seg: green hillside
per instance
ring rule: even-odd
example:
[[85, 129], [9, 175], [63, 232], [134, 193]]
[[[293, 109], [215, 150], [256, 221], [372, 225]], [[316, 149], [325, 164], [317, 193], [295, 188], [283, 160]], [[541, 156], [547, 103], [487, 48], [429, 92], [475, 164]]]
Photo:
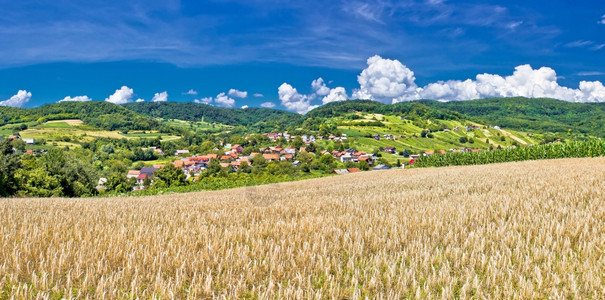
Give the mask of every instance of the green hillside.
[[124, 105], [124, 107], [136, 113], [156, 118], [171, 119], [176, 119], [195, 122], [203, 120], [206, 122], [211, 122], [229, 125], [255, 126], [257, 128], [283, 127], [283, 130], [301, 120], [302, 116], [295, 113], [266, 108], [248, 108], [244, 109], [232, 108], [223, 108], [203, 104], [191, 103], [165, 102], [161, 103], [143, 102], [145, 103], [132, 103]]
[[510, 128], [540, 132], [552, 132], [567, 133], [571, 128], [572, 132], [586, 134], [605, 138], [605, 103], [574, 103], [547, 98], [532, 99], [520, 97], [514, 98], [495, 98], [466, 101], [439, 102], [435, 101], [418, 101], [423, 104], [433, 108], [451, 110], [467, 116], [472, 120], [483, 123], [497, 125]]
[[127, 109], [122, 106], [102, 101], [92, 101], [88, 102], [66, 102], [50, 104], [35, 108], [27, 109], [0, 106], [0, 126], [8, 124], [20, 124], [24, 123], [30, 125], [40, 124], [52, 120], [80, 119], [87, 125], [96, 128], [108, 130], [151, 130], [156, 129], [161, 125], [157, 121], [151, 118], [140, 115]]

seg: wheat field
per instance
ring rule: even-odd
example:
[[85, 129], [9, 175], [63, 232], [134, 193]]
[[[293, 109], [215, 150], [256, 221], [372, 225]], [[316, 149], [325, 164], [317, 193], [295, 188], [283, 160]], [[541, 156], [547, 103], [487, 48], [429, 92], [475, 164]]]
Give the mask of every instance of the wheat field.
[[477, 166], [367, 172], [303, 181], [221, 191], [132, 198], [65, 199], [0, 199], [0, 298], [291, 298], [594, 298], [605, 298], [605, 157], [512, 163]]

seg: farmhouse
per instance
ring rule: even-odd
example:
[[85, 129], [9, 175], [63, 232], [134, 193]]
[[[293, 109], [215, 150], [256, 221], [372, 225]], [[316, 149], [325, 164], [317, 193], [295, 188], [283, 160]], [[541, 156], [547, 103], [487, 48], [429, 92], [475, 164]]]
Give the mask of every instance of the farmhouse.
[[388, 146], [390, 147], [386, 147], [385, 146], [384, 151], [388, 153], [395, 154], [396, 152], [396, 147], [394, 147]]

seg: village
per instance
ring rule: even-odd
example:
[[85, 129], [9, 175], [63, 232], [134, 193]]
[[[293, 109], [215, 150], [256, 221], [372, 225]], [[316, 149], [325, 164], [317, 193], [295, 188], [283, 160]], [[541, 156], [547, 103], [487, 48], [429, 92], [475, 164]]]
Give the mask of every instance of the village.
[[[347, 140], [347, 134], [340, 135], [318, 136], [304, 134], [299, 137], [305, 145], [298, 147], [292, 147], [272, 146], [255, 148], [254, 152], [244, 154], [244, 146], [240, 144], [233, 145], [226, 143], [222, 145], [222, 149], [214, 148], [212, 153], [192, 153], [186, 149], [176, 150], [174, 155], [176, 159], [172, 162], [173, 166], [179, 169], [186, 175], [186, 179], [192, 182], [198, 181], [200, 176], [209, 166], [213, 160], [218, 161], [221, 167], [231, 172], [238, 172], [242, 166], [250, 167], [254, 166], [255, 157], [262, 157], [263, 161], [268, 163], [275, 162], [286, 162], [296, 167], [300, 167], [302, 163], [299, 158], [303, 153], [312, 157], [321, 156], [328, 154], [336, 160], [342, 168], [334, 168], [331, 173], [339, 175], [364, 171], [373, 171], [386, 170], [393, 167], [404, 168], [411, 166], [420, 156], [428, 156], [436, 154], [447, 154], [446, 150], [427, 151], [417, 154], [410, 154], [406, 156], [410, 159], [397, 165], [388, 165], [384, 163], [380, 163], [379, 154], [369, 153], [352, 148], [336, 151], [318, 150], [315, 143], [319, 140], [326, 140], [341, 143]], [[165, 166], [165, 164], [157, 164], [150, 167], [144, 167], [139, 170], [128, 170], [127, 178], [135, 178], [137, 183], [133, 186], [133, 190], [144, 189], [153, 183], [154, 174], [159, 169]], [[285, 133], [263, 133], [271, 143], [290, 143], [298, 137]], [[386, 155], [395, 155], [404, 153], [389, 145], [381, 151]], [[483, 150], [468, 148], [449, 149], [450, 153], [465, 152], [478, 152]], [[382, 136], [374, 134], [373, 139], [383, 138], [387, 140], [401, 138], [386, 134]], [[163, 155], [163, 151], [156, 147], [150, 147], [157, 155]], [[356, 167], [346, 167], [354, 164]], [[140, 150], [147, 150], [147, 147]]]

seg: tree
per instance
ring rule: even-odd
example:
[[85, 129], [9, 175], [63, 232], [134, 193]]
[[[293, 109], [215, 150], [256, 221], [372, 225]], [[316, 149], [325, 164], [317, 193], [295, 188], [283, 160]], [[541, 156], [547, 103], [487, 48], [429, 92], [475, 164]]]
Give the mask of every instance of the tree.
[[408, 149], [404, 149], [403, 153], [402, 154], [403, 157], [408, 158], [410, 155], [410, 153]]
[[15, 172], [21, 168], [21, 162], [19, 158], [13, 151], [12, 146], [10, 141], [6, 140], [2, 140], [0, 143], [0, 196], [7, 196], [14, 195], [18, 188], [18, 181], [15, 177]]
[[317, 147], [315, 143], [310, 143], [310, 144], [306, 146], [306, 150], [307, 152], [311, 152], [315, 153], [317, 151]]
[[248, 163], [244, 161], [245, 162], [241, 162], [239, 167], [237, 171], [239, 173], [246, 173], [248, 174], [252, 172], [252, 168]]
[[155, 177], [164, 182], [169, 186], [181, 186], [186, 185], [186, 180], [185, 182], [187, 176], [182, 170], [171, 164], [169, 164], [161, 168], [154, 173]]
[[460, 143], [467, 143], [468, 141], [467, 137], [460, 137], [459, 140]]
[[301, 136], [296, 136], [293, 141], [292, 140], [291, 146], [295, 148], [299, 148], [304, 146], [304, 143]]
[[252, 173], [255, 174], [262, 174], [267, 166], [267, 162], [265, 158], [260, 154], [258, 154], [252, 158]]

